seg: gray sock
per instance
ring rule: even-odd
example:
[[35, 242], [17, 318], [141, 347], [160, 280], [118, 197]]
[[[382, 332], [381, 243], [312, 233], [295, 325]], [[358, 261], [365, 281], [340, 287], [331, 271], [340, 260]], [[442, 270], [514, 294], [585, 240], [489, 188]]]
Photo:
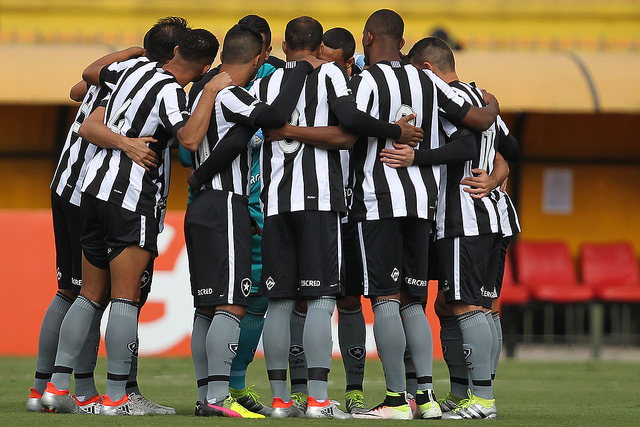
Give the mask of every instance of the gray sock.
[[[132, 355], [130, 368], [126, 385], [126, 394], [129, 395], [130, 393], [141, 394], [141, 392], [138, 386], [137, 379], [139, 360], [138, 353]], [[136, 336], [136, 348], [139, 348], [139, 336]]]
[[309, 389], [309, 396], [313, 396], [317, 401], [324, 401], [328, 399], [328, 375], [331, 366], [332, 352], [332, 342], [331, 319], [336, 304], [335, 297], [322, 297], [307, 301], [307, 319], [305, 323], [304, 334], [304, 346], [308, 369]]
[[290, 318], [290, 329], [291, 339], [289, 353], [288, 357], [289, 361], [289, 368], [291, 387], [291, 393], [308, 393], [308, 368], [304, 344], [304, 330], [307, 314], [294, 309]]
[[363, 390], [363, 384], [366, 353], [366, 327], [362, 307], [357, 310], [351, 311], [338, 308], [338, 336], [341, 353], [345, 371], [346, 381], [346, 391], [355, 390]]
[[464, 355], [462, 334], [458, 322], [454, 316], [439, 318], [441, 327], [440, 335], [444, 360], [448, 366], [450, 378], [450, 390], [452, 394], [462, 398], [466, 398], [469, 385], [469, 378]]
[[493, 399], [491, 380], [491, 354], [492, 340], [491, 331], [485, 315], [482, 311], [478, 310], [463, 314], [457, 317], [463, 337], [463, 349], [465, 356], [467, 365], [467, 369], [472, 382], [472, 392], [475, 396], [486, 399]]
[[416, 371], [409, 347], [407, 346], [404, 356], [405, 376], [406, 385], [407, 393], [415, 397], [417, 395], [418, 385]]
[[382, 363], [385, 376], [386, 386], [389, 391], [399, 393], [406, 392], [403, 358], [406, 346], [406, 340], [403, 326], [399, 311], [400, 301], [393, 299], [384, 299], [378, 301], [373, 304], [373, 310], [375, 317], [373, 329], [379, 356]]
[[265, 358], [272, 395], [273, 398], [280, 398], [286, 402], [291, 400], [289, 389], [286, 380], [286, 375], [289, 358], [288, 358], [291, 339], [290, 332], [290, 323], [291, 315], [295, 305], [295, 301], [291, 299], [270, 299], [268, 305], [263, 331], [263, 342]]
[[60, 327], [67, 312], [73, 303], [72, 299], [61, 293], [57, 292], [50, 303], [45, 313], [41, 326], [38, 345], [38, 351], [36, 365], [36, 369], [33, 386], [39, 393], [43, 393], [49, 380], [53, 372], [59, 337]]
[[96, 310], [90, 326], [89, 332], [83, 348], [79, 354], [74, 374], [74, 385], [76, 398], [81, 401], [89, 399], [98, 394], [95, 384], [94, 373], [98, 353], [98, 349], [100, 341], [100, 325], [102, 317], [104, 313], [104, 308]]
[[207, 401], [210, 403], [222, 402], [229, 394], [229, 376], [232, 362], [238, 347], [238, 340], [240, 333], [240, 327], [241, 317], [225, 310], [216, 311], [207, 334], [206, 343], [209, 381], [207, 391]]
[[494, 323], [496, 329], [497, 339], [497, 349], [495, 353], [495, 358], [493, 364], [492, 379], [495, 379], [495, 375], [497, 371], [497, 368], [499, 361], [502, 349], [503, 339], [501, 323], [500, 316], [498, 312], [492, 312], [492, 319]]
[[491, 350], [490, 367], [491, 377], [492, 381], [495, 371], [495, 362], [496, 356], [498, 349], [498, 338], [497, 333], [493, 319], [491, 311], [485, 312], [485, 314], [490, 329], [491, 335]]
[[430, 326], [423, 307], [421, 303], [415, 302], [403, 306], [400, 311], [406, 338], [407, 344], [410, 350], [415, 369], [417, 382], [417, 390], [424, 390], [433, 389], [433, 345]]
[[78, 356], [82, 349], [88, 335], [95, 312], [100, 306], [81, 295], [74, 302], [69, 309], [60, 327], [60, 334], [54, 370], [51, 381], [58, 390], [69, 390], [70, 380], [71, 374], [77, 363]]
[[208, 380], [208, 368], [206, 346], [206, 337], [212, 321], [212, 318], [200, 313], [196, 308], [191, 338], [191, 352], [194, 365], [198, 391], [198, 402], [206, 403]]
[[138, 349], [137, 344], [138, 304], [134, 301], [118, 298], [111, 300], [111, 305], [105, 337], [105, 345], [108, 359], [107, 370], [106, 395], [115, 402], [123, 398], [126, 393], [126, 387], [131, 365], [132, 355], [137, 356]]

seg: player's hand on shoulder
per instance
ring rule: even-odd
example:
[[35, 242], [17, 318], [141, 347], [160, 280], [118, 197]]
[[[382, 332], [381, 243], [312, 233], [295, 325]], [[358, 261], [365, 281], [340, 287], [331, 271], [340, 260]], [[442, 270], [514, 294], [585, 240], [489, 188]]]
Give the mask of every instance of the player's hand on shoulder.
[[226, 87], [234, 85], [233, 81], [229, 73], [225, 72], [220, 72], [213, 77], [206, 85], [208, 87], [212, 90], [217, 93], [218, 92]]
[[402, 144], [407, 144], [413, 147], [418, 145], [422, 141], [424, 136], [424, 132], [422, 128], [414, 126], [410, 122], [415, 119], [417, 114], [413, 113], [405, 116], [396, 121], [396, 124], [399, 125], [402, 131], [401, 136], [397, 141]]
[[127, 47], [126, 51], [129, 56], [129, 58], [135, 58], [139, 57], [144, 56], [146, 52], [145, 48], [138, 46], [133, 46], [128, 48]]
[[327, 61], [323, 60], [311, 55], [307, 55], [301, 60], [307, 62], [315, 69], [316, 69], [325, 63], [327, 63]]
[[393, 168], [407, 167], [412, 165], [415, 157], [414, 149], [410, 145], [399, 143], [393, 143], [394, 148], [392, 149], [386, 148], [381, 150], [380, 155], [380, 161], [386, 165]]
[[481, 90], [483, 97], [484, 102], [488, 105], [491, 104], [495, 104], [499, 112], [499, 103], [496, 97], [485, 89], [481, 89]]

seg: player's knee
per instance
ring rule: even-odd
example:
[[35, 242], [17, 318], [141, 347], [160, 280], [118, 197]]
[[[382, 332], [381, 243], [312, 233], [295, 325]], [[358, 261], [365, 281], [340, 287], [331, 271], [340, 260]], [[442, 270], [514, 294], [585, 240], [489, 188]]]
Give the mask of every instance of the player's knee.
[[346, 297], [338, 299], [336, 302], [339, 310], [352, 311], [356, 311], [362, 308], [361, 300], [361, 296], [346, 296]]

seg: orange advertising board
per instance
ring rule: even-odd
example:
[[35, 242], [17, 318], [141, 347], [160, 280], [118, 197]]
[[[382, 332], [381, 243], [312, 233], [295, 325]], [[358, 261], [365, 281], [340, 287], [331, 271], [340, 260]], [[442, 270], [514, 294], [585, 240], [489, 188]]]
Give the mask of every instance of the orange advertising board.
[[[5, 325], [1, 330], [0, 355], [35, 356], [37, 352], [38, 338], [43, 316], [57, 289], [56, 280], [55, 253], [51, 212], [44, 210], [0, 210], [0, 237], [2, 244], [2, 255], [0, 259], [0, 275], [4, 292], [0, 300], [0, 324]], [[190, 336], [193, 318], [193, 303], [190, 291], [188, 264], [183, 232], [184, 212], [172, 211], [167, 213], [165, 230], [159, 235], [158, 245], [160, 254], [156, 261], [152, 286], [148, 301], [141, 311], [139, 331], [141, 355], [190, 356]], [[435, 357], [441, 357], [439, 334], [439, 323], [432, 308], [437, 286], [432, 281], [429, 285], [429, 305], [427, 311], [432, 330]], [[367, 325], [367, 356], [376, 356], [373, 334], [373, 314], [368, 301], [362, 301]], [[337, 318], [334, 314], [333, 329], [334, 355], [339, 356], [337, 333]]]

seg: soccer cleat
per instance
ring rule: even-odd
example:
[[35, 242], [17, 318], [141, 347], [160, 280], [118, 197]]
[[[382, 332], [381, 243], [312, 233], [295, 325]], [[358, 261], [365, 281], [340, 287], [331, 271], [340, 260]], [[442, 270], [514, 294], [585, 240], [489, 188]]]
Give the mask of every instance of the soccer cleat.
[[76, 414], [81, 412], [78, 406], [77, 401], [70, 395], [68, 390], [57, 390], [52, 382], [48, 382], [44, 393], [41, 398], [41, 406], [46, 410], [58, 413], [72, 413]]
[[416, 408], [413, 410], [414, 418], [419, 419], [441, 419], [442, 415], [442, 412], [432, 389], [422, 391], [418, 390], [416, 398]]
[[117, 415], [126, 416], [139, 416], [149, 414], [148, 409], [140, 407], [137, 403], [133, 401], [126, 395], [121, 399], [115, 402], [105, 395], [103, 397], [102, 408], [100, 412], [101, 415], [113, 416]]
[[140, 407], [146, 410], [148, 414], [163, 415], [174, 415], [176, 412], [174, 408], [160, 405], [148, 399], [142, 395], [132, 392], [128, 394], [129, 399], [134, 402]]
[[370, 409], [366, 403], [364, 397], [362, 390], [351, 390], [345, 394], [345, 404], [348, 412], [352, 414], [360, 414], [368, 412]]
[[295, 405], [303, 412], [305, 412], [307, 407], [307, 398], [308, 398], [307, 394], [300, 392], [294, 392], [296, 393], [291, 393], [291, 397]]
[[413, 419], [413, 413], [407, 401], [404, 393], [399, 393], [387, 392], [386, 398], [383, 402], [364, 414], [353, 414], [354, 418], [371, 419], [391, 419], [408, 420]]
[[38, 392], [35, 388], [30, 388], [30, 394], [27, 401], [26, 407], [28, 412], [41, 412], [46, 411], [42, 406], [41, 402], [42, 394]]
[[199, 401], [198, 400], [195, 404], [195, 408], [194, 413], [195, 416], [205, 416], [203, 412], [203, 403]]
[[442, 399], [438, 399], [437, 402], [441, 409], [442, 413], [449, 412], [453, 411], [463, 399], [463, 398], [448, 392], [446, 396]]
[[307, 400], [307, 408], [305, 414], [305, 418], [324, 418], [347, 419], [353, 419], [352, 415], [339, 410], [334, 402], [328, 399], [323, 402], [319, 402], [310, 395]]
[[480, 398], [474, 395], [473, 396], [469, 390], [469, 399], [463, 399], [460, 403], [453, 411], [449, 412], [443, 413], [442, 419], [453, 419], [457, 420], [464, 419], [497, 419], [497, 410], [495, 402], [495, 399], [486, 399]]
[[82, 402], [79, 401], [74, 397], [80, 411], [79, 413], [91, 415], [100, 415], [102, 408], [102, 396], [96, 394], [91, 398]]
[[253, 390], [253, 385], [240, 390], [232, 389], [230, 387], [230, 393], [232, 397], [236, 399], [236, 401], [246, 409], [254, 413], [261, 414], [266, 416], [270, 416], [272, 412], [272, 408], [268, 406], [263, 404], [259, 399], [260, 396]]
[[261, 414], [257, 414], [249, 411], [241, 405], [232, 397], [228, 396], [223, 402], [209, 403], [203, 407], [203, 415], [208, 416], [232, 417], [239, 418], [266, 418]]
[[281, 398], [277, 398], [277, 397], [273, 399], [271, 417], [276, 418], [303, 417], [305, 416], [305, 411], [300, 409], [293, 399], [293, 395], [291, 400], [285, 403]]

